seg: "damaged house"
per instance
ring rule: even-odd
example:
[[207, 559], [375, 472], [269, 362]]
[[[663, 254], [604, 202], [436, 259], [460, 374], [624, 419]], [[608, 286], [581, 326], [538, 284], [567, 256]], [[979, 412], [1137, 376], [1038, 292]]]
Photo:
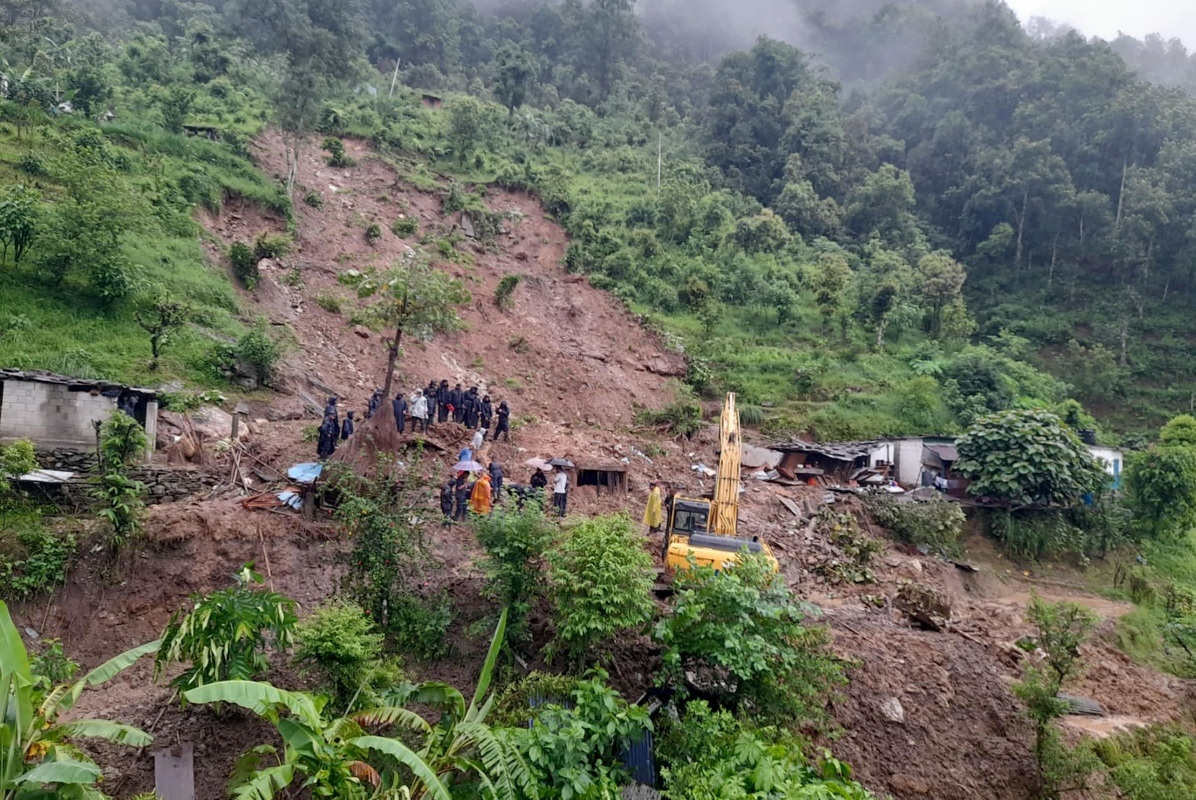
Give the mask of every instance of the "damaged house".
[[88, 450], [94, 448], [96, 443], [95, 423], [103, 421], [118, 407], [132, 416], [145, 428], [151, 449], [156, 437], [158, 410], [158, 395], [152, 390], [129, 387], [110, 381], [75, 378], [47, 372], [4, 369], [0, 371], [0, 440], [29, 439], [40, 449]]
[[772, 445], [769, 449], [782, 454], [777, 470], [784, 478], [820, 485], [846, 485], [854, 480], [860, 483], [881, 483], [887, 481], [889, 472], [888, 464], [880, 457], [884, 452], [885, 443], [874, 441], [829, 443], [794, 441]]

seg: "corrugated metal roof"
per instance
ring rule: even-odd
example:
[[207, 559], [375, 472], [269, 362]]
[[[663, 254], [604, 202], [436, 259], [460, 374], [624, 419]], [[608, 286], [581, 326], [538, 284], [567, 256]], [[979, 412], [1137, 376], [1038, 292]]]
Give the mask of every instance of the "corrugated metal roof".
[[925, 445], [927, 449], [932, 450], [942, 461], [955, 461], [959, 459], [959, 455], [958, 451], [954, 445], [938, 444], [933, 445]]
[[154, 397], [158, 396], [156, 390], [145, 388], [130, 387], [117, 382], [98, 379], [77, 378], [40, 370], [27, 371], [14, 369], [0, 369], [0, 381], [11, 380], [55, 384], [80, 389], [97, 389], [101, 391], [127, 390], [134, 393]]
[[881, 443], [875, 440], [859, 442], [825, 443], [796, 441], [771, 445], [770, 449], [785, 453], [812, 453], [843, 461], [850, 461], [870, 455]]

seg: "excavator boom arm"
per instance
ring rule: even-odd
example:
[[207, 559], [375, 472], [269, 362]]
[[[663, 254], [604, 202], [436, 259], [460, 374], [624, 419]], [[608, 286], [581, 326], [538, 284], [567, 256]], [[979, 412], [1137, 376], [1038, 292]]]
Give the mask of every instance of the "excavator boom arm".
[[711, 531], [719, 535], [735, 537], [737, 529], [741, 459], [741, 447], [739, 417], [734, 393], [728, 393], [722, 413], [720, 427], [720, 450], [712, 508]]

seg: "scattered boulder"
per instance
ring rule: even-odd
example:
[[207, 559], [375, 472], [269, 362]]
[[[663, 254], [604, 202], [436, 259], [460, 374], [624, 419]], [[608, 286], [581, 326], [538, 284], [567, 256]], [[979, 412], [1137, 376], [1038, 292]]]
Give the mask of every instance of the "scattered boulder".
[[949, 600], [935, 588], [915, 581], [902, 580], [898, 591], [894, 599], [894, 606], [906, 614], [911, 622], [928, 630], [941, 631], [945, 628], [951, 617], [951, 606]]
[[896, 697], [886, 699], [880, 703], [880, 714], [888, 721], [895, 724], [904, 724], [905, 720], [905, 714], [903, 706]]

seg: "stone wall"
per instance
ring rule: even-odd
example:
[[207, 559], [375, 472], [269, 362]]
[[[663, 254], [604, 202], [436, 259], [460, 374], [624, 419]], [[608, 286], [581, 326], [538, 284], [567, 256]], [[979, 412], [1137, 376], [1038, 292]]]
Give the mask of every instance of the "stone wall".
[[[186, 499], [198, 492], [209, 490], [222, 482], [223, 477], [215, 473], [197, 468], [156, 465], [140, 465], [129, 469], [129, 477], [146, 485], [145, 502], [150, 505]], [[53, 449], [37, 451], [38, 465], [43, 469], [74, 472], [81, 481], [63, 486], [64, 499], [77, 506], [88, 504], [86, 478], [96, 469], [97, 461], [94, 452], [76, 451], [65, 449]]]
[[25, 380], [10, 379], [0, 382], [0, 439], [27, 438], [44, 447], [81, 447], [94, 446], [95, 436], [92, 421], [106, 419], [116, 406], [116, 399], [84, 391], [71, 391], [66, 385]]

